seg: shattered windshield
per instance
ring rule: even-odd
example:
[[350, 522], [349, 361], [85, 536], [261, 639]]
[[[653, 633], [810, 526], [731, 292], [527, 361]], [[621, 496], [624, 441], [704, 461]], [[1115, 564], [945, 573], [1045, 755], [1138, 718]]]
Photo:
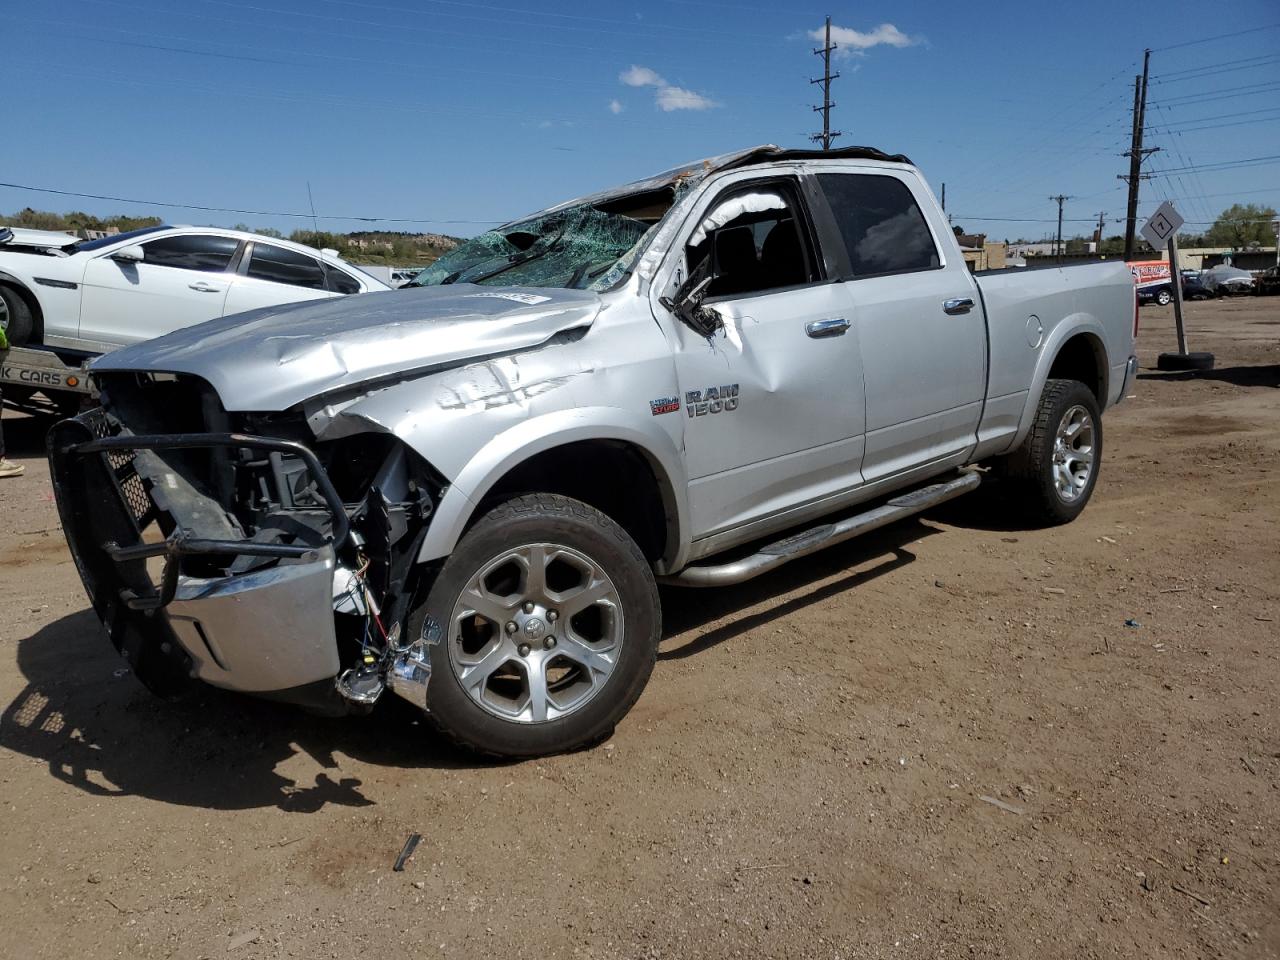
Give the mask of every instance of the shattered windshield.
[[664, 189], [659, 195], [647, 194], [595, 204], [580, 204], [544, 213], [484, 233], [464, 242], [418, 274], [407, 286], [425, 286], [465, 283], [500, 286], [562, 287], [576, 289], [602, 289], [618, 281], [641, 242], [671, 207], [672, 191]]

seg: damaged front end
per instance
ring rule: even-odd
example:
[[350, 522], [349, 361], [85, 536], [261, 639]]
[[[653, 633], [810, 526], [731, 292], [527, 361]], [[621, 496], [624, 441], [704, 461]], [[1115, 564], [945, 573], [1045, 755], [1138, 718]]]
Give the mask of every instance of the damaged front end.
[[68, 543], [95, 610], [107, 628], [111, 641], [143, 683], [161, 696], [176, 696], [192, 679], [333, 714], [369, 709], [388, 686], [425, 709], [429, 661], [422, 638], [402, 638], [402, 625], [415, 588], [416, 558], [444, 484], [443, 478], [396, 437], [372, 430], [318, 443], [301, 413], [228, 413], [206, 381], [187, 375], [114, 373], [99, 377], [105, 405], [55, 425], [47, 440], [55, 493]]

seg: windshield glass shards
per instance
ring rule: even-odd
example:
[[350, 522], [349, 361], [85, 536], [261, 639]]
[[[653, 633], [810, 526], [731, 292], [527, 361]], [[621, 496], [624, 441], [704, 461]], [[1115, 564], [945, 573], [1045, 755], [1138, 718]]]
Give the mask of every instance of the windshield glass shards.
[[557, 209], [500, 227], [464, 242], [418, 274], [408, 286], [428, 286], [464, 283], [498, 286], [563, 287], [577, 289], [601, 289], [617, 281], [626, 270], [616, 269], [630, 260], [633, 253], [671, 207], [674, 191], [666, 189], [595, 204], [584, 203]]

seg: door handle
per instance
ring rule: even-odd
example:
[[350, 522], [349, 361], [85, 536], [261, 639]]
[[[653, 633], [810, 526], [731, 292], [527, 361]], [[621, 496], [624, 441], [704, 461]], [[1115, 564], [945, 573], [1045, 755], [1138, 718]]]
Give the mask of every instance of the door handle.
[[189, 289], [199, 292], [216, 293], [223, 291], [221, 287], [202, 281], [198, 281], [189, 284]]
[[848, 329], [850, 325], [848, 320], [844, 318], [829, 318], [806, 323], [805, 332], [811, 338], [825, 338], [843, 335]]
[[969, 313], [974, 305], [973, 299], [968, 297], [956, 298], [946, 300], [943, 305], [945, 313], [949, 315], [960, 315]]

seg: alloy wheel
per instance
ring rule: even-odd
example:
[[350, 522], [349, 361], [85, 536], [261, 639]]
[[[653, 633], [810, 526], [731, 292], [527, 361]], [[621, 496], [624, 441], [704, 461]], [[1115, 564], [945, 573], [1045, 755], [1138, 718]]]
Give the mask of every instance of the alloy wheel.
[[1058, 495], [1064, 502], [1072, 502], [1082, 495], [1087, 488], [1093, 471], [1095, 434], [1093, 417], [1084, 406], [1077, 404], [1069, 408], [1060, 420], [1054, 443], [1052, 464], [1054, 485]]
[[470, 698], [495, 717], [523, 723], [541, 723], [559, 719], [580, 709], [601, 691], [619, 661], [624, 635], [623, 610], [618, 590], [606, 571], [587, 555], [563, 545], [541, 542], [509, 548], [483, 565], [466, 584], [455, 602], [450, 622], [449, 659], [455, 677]]

